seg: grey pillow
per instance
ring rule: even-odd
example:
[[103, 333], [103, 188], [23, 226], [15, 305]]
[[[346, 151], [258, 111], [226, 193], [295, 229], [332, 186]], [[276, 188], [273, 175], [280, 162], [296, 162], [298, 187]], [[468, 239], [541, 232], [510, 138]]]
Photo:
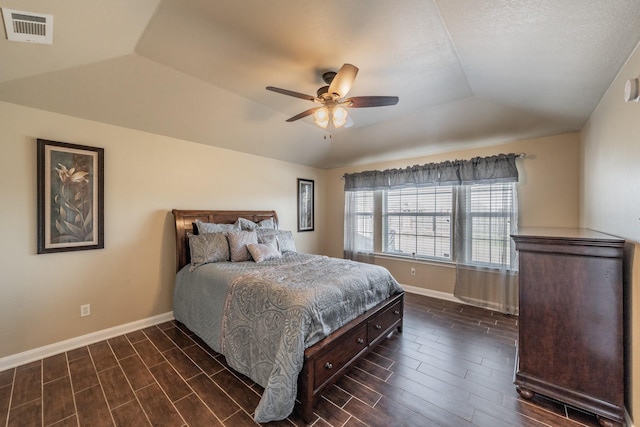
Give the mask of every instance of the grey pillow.
[[259, 228], [266, 229], [276, 229], [275, 223], [273, 219], [269, 218], [256, 223], [250, 220], [243, 218], [238, 218], [238, 221], [242, 230], [255, 230]]
[[192, 271], [197, 267], [204, 264], [225, 261], [229, 261], [229, 247], [227, 237], [222, 233], [208, 233], [196, 235], [188, 233], [191, 261], [190, 271]]
[[240, 224], [237, 220], [235, 224], [225, 224], [209, 223], [196, 219], [196, 226], [199, 234], [206, 233], [214, 233], [232, 231], [241, 231]]
[[277, 236], [278, 243], [278, 247], [281, 253], [292, 252], [297, 252], [292, 232], [290, 231], [279, 230]]
[[257, 234], [259, 243], [272, 243], [274, 237], [278, 243], [278, 247], [279, 251], [283, 254], [287, 252], [297, 252], [292, 232], [291, 231], [268, 229], [256, 229]]
[[247, 247], [248, 244], [257, 244], [258, 242], [257, 236], [255, 231], [236, 231], [234, 232], [229, 232], [225, 233], [229, 242], [230, 258], [232, 262], [248, 261], [251, 260], [251, 255]]
[[258, 242], [261, 244], [268, 244], [273, 246], [278, 249], [278, 242], [277, 237], [276, 235], [272, 233], [273, 234], [257, 234], [258, 238]]
[[268, 244], [261, 244], [248, 244], [247, 247], [252, 257], [256, 263], [259, 263], [267, 260], [281, 257], [280, 253], [276, 247]]

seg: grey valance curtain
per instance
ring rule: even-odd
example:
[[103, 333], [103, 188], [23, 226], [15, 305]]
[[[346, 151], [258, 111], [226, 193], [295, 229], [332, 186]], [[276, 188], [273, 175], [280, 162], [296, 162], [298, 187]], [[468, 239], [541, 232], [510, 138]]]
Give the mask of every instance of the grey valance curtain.
[[403, 169], [389, 169], [381, 171], [367, 171], [345, 175], [345, 191], [381, 190], [420, 186], [451, 185], [486, 184], [518, 181], [518, 172], [515, 161], [518, 156], [512, 153], [510, 154], [502, 154], [486, 157], [478, 157], [468, 160], [459, 160], [411, 166]]

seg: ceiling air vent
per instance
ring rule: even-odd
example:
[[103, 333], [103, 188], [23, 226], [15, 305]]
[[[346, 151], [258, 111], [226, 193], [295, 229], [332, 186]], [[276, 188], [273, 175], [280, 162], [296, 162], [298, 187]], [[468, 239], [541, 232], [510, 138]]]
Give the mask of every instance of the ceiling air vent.
[[49, 15], [2, 8], [2, 12], [3, 16], [8, 40], [46, 44], [52, 44], [53, 15]]

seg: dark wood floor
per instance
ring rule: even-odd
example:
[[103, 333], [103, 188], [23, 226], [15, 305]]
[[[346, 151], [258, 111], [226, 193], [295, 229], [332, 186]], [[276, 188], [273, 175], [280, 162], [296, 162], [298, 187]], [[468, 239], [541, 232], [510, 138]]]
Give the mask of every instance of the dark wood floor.
[[[315, 426], [559, 426], [598, 425], [595, 417], [538, 397], [533, 405], [519, 397], [512, 382], [517, 331], [517, 318], [463, 305], [407, 293], [403, 333], [391, 336], [337, 384], [325, 392], [316, 408]], [[195, 338], [172, 322], [168, 322], [51, 357], [0, 373], [0, 426], [182, 426], [233, 426], [254, 425], [251, 415], [259, 400], [260, 387], [226, 368], [222, 357], [208, 349]], [[302, 425], [301, 420], [293, 416], [287, 420], [269, 425]]]

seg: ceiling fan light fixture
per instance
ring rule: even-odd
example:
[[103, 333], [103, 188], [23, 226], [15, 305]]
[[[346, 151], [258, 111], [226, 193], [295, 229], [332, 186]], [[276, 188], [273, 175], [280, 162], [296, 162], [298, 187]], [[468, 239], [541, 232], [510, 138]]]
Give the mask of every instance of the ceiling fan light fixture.
[[335, 107], [332, 112], [332, 120], [335, 127], [338, 128], [343, 126], [346, 124], [348, 115], [347, 111], [343, 108], [341, 107]]
[[323, 128], [325, 128], [328, 126], [330, 118], [329, 113], [329, 111], [327, 107], [322, 107], [317, 109], [314, 113], [314, 120], [317, 125]]

